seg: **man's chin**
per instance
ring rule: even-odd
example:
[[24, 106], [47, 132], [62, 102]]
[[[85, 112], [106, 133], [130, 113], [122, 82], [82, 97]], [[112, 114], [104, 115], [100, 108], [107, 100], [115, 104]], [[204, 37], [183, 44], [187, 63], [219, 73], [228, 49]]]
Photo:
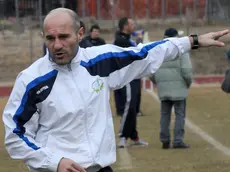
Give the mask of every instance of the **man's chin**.
[[70, 60], [62, 59], [55, 59], [54, 62], [59, 65], [65, 65], [70, 63]]

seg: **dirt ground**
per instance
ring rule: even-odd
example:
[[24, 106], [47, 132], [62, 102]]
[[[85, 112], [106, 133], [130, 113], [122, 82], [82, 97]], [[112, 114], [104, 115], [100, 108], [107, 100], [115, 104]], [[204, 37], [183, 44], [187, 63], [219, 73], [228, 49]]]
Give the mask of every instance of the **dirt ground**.
[[[172, 149], [166, 150], [162, 150], [159, 140], [159, 113], [160, 107], [158, 102], [147, 92], [143, 92], [141, 108], [145, 116], [138, 117], [138, 128], [141, 138], [149, 142], [149, 147], [130, 147], [126, 149], [117, 149], [117, 161], [113, 166], [116, 172], [138, 172], [142, 171], [151, 172], [213, 172], [229, 172], [230, 166], [230, 156], [229, 152], [230, 144], [230, 139], [228, 132], [230, 129], [230, 120], [229, 116], [230, 106], [229, 107], [230, 101], [229, 96], [221, 91], [219, 87], [201, 87], [199, 88], [192, 88], [190, 91], [189, 98], [187, 104], [187, 119], [206, 133], [205, 136], [200, 136], [194, 128], [190, 129], [186, 126], [185, 142], [191, 145], [191, 148], [187, 150], [176, 150]], [[12, 161], [5, 150], [3, 142], [4, 138], [4, 132], [3, 125], [0, 125], [0, 172], [26, 172], [27, 170], [21, 161]], [[116, 136], [118, 132], [120, 117], [114, 116], [114, 120]], [[0, 113], [1, 113], [8, 98], [0, 98]], [[112, 111], [114, 112], [114, 107], [113, 96], [111, 96]], [[207, 139], [206, 135], [211, 136], [216, 142]], [[226, 147], [226, 152], [222, 149], [216, 149], [221, 148], [221, 144]], [[173, 127], [173, 119], [171, 129]]]
[[[29, 30], [25, 28], [24, 32], [23, 32], [18, 36], [13, 32], [9, 31], [5, 31], [5, 40], [2, 34], [0, 34], [0, 74], [0, 81], [14, 81], [18, 73], [27, 67], [33, 62], [42, 56], [42, 46], [43, 40], [40, 33], [40, 29]], [[192, 51], [191, 56], [195, 74], [223, 74], [228, 66], [229, 66], [226, 57], [225, 52], [229, 49], [230, 45], [230, 36], [227, 36], [224, 40], [227, 46], [223, 48], [215, 48], [201, 49], [197, 51]], [[159, 40], [163, 38], [164, 30], [169, 27], [174, 27], [179, 30], [183, 30], [185, 33], [185, 35], [192, 33], [196, 33], [200, 34], [212, 31], [216, 31], [224, 29], [229, 28], [230, 25], [209, 25], [207, 26], [203, 25], [186, 27], [185, 25], [166, 24], [164, 25], [148, 25], [145, 29], [149, 34], [149, 40], [154, 41]], [[114, 32], [109, 31], [103, 32], [101, 36], [105, 39], [107, 43], [111, 43], [114, 39]], [[103, 28], [103, 24], [101, 27]]]

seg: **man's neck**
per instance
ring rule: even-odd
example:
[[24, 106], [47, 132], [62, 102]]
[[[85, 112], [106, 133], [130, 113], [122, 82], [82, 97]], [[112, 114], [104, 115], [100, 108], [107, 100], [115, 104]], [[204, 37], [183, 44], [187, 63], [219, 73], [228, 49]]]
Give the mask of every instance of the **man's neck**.
[[131, 34], [127, 31], [122, 31], [120, 32], [128, 35], [129, 35]]

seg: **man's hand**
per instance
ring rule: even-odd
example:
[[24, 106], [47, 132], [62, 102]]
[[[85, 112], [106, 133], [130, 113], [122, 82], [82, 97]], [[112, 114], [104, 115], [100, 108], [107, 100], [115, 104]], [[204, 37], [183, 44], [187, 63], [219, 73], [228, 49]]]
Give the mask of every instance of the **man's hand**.
[[86, 170], [75, 162], [73, 160], [65, 158], [62, 158], [59, 163], [57, 172], [86, 172]]
[[[222, 42], [217, 40], [221, 37], [228, 34], [229, 32], [229, 30], [222, 30], [224, 31], [212, 32], [198, 36], [199, 46], [200, 47], [206, 47], [213, 46], [222, 47], [226, 45]], [[193, 44], [193, 38], [190, 37], [190, 40], [192, 46]]]
[[143, 38], [142, 30], [138, 31], [137, 32], [137, 38]]

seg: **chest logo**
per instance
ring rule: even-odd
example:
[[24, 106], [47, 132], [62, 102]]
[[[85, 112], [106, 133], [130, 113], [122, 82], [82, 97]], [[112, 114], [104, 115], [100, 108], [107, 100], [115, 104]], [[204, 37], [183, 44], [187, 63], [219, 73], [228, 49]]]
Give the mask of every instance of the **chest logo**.
[[100, 79], [98, 79], [92, 83], [92, 89], [97, 93], [103, 89], [104, 85], [103, 81]]

